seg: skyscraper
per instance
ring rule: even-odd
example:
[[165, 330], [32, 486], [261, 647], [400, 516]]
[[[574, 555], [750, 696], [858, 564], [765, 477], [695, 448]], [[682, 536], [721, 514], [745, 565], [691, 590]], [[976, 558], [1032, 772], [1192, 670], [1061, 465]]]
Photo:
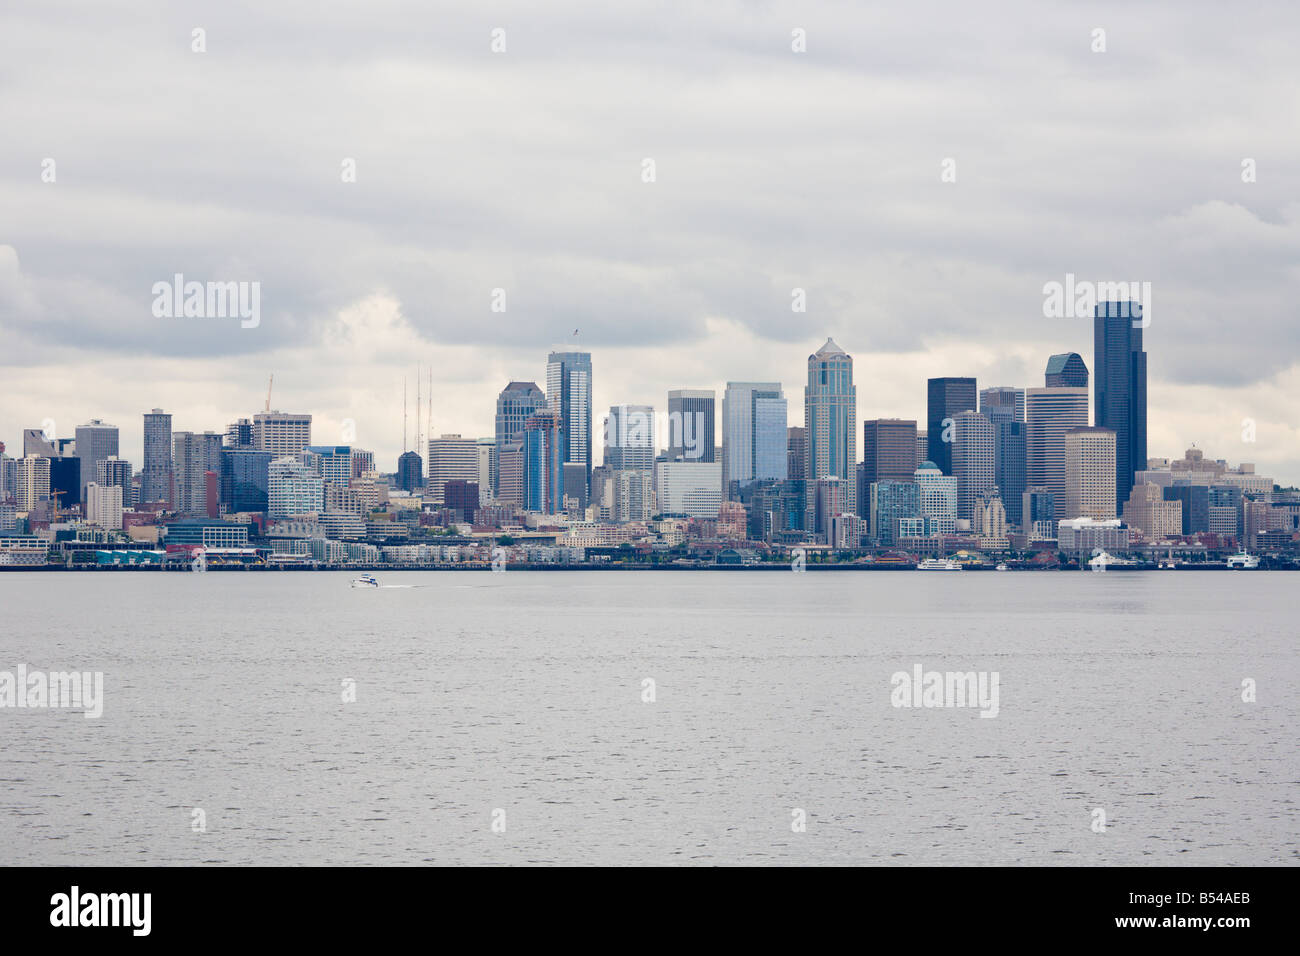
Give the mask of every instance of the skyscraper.
[[806, 429], [801, 426], [788, 426], [787, 431], [787, 478], [803, 479], [807, 471], [807, 450]]
[[919, 490], [919, 505], [920, 515], [931, 519], [937, 535], [949, 535], [954, 533], [957, 507], [957, 479], [951, 476], [943, 475], [933, 462], [925, 461], [916, 471], [914, 476]]
[[1064, 517], [1068, 519], [1087, 517], [1099, 520], [1114, 519], [1117, 514], [1114, 486], [1116, 435], [1112, 429], [1099, 427], [1070, 428], [1065, 434], [1065, 498]]
[[311, 444], [311, 430], [312, 416], [308, 414], [285, 413], [278, 411], [255, 413], [253, 421], [253, 444], [260, 450], [269, 452], [276, 458], [297, 456]]
[[668, 440], [667, 455], [669, 462], [679, 459], [696, 462], [715, 462], [716, 430], [715, 392], [710, 389], [676, 389], [668, 391]]
[[424, 488], [423, 471], [423, 465], [421, 457], [417, 452], [407, 451], [398, 457], [397, 488], [406, 492], [417, 493]]
[[1050, 356], [1045, 373], [1045, 387], [1088, 387], [1089, 372], [1080, 354], [1071, 352], [1058, 354]]
[[787, 404], [779, 383], [728, 382], [723, 400], [723, 498], [729, 497], [734, 489], [756, 480], [786, 480], [788, 459]]
[[1000, 491], [1008, 521], [1017, 526], [1021, 525], [1023, 497], [1027, 482], [1027, 424], [1022, 421], [1005, 421], [995, 423], [995, 483]]
[[589, 489], [592, 463], [592, 366], [590, 352], [552, 352], [548, 358], [546, 396], [548, 406], [559, 415], [560, 431], [558, 438], [562, 463], [579, 463], [585, 466], [586, 482]]
[[563, 508], [563, 453], [564, 445], [561, 413], [551, 408], [538, 410], [526, 423], [522, 438], [524, 493], [524, 509], [550, 514], [560, 513]]
[[993, 424], [982, 414], [967, 409], [954, 415], [953, 440], [951, 444], [953, 475], [957, 480], [957, 517], [972, 521], [979, 498], [995, 489], [995, 433]]
[[116, 426], [106, 424], [99, 420], [93, 420], [88, 423], [75, 429], [76, 455], [80, 462], [80, 492], [81, 500], [85, 501], [85, 492], [87, 484], [95, 480], [98, 462], [119, 453], [119, 432]]
[[928, 447], [928, 460], [935, 464], [944, 475], [952, 475], [951, 441], [953, 436], [952, 421], [958, 412], [977, 409], [976, 378], [941, 377], [928, 379], [927, 425]]
[[156, 408], [143, 416], [143, 459], [141, 497], [143, 502], [171, 502], [173, 494], [173, 460], [172, 415]]
[[222, 435], [214, 432], [198, 434], [186, 431], [173, 432], [173, 456], [175, 480], [175, 493], [174, 510], [193, 515], [207, 515], [207, 488], [206, 473], [211, 472], [221, 475]]
[[1055, 496], [1056, 510], [1059, 517], [1064, 504], [1065, 482], [1065, 433], [1068, 429], [1088, 426], [1088, 390], [1084, 388], [1028, 388], [1026, 392], [1026, 478], [1028, 486], [1042, 486]]
[[520, 439], [527, 421], [537, 409], [546, 408], [546, 395], [534, 382], [512, 381], [499, 393], [496, 405], [495, 432], [495, 446], [492, 452], [491, 477], [493, 494], [498, 496], [501, 490], [500, 479], [500, 455], [506, 446]]
[[1012, 387], [994, 387], [984, 389], [979, 392], [979, 412], [996, 425], [1001, 422], [1023, 422], [1025, 418], [1025, 400], [1024, 389]]
[[866, 420], [863, 424], [863, 480], [867, 483], [889, 480], [912, 481], [916, 469], [921, 462], [916, 461], [917, 441], [917, 423], [913, 420], [889, 419]]
[[428, 489], [430, 498], [436, 503], [445, 503], [444, 489], [448, 480], [458, 480], [477, 483], [479, 470], [479, 454], [477, 440], [463, 437], [457, 434], [444, 434], [440, 438], [428, 440]]
[[807, 470], [805, 476], [808, 480], [836, 477], [847, 480], [847, 511], [855, 511], [857, 506], [856, 403], [856, 388], [853, 382], [853, 360], [829, 337], [825, 344], [815, 353], [809, 356], [805, 392], [805, 423], [807, 446]]
[[653, 471], [655, 459], [654, 410], [650, 405], [611, 405], [604, 427], [604, 464], [615, 471], [624, 470]]
[[1126, 501], [1133, 485], [1135, 472], [1147, 467], [1147, 373], [1146, 354], [1143, 349], [1143, 330], [1142, 305], [1132, 302], [1106, 302], [1096, 304], [1094, 320], [1094, 425], [1114, 430], [1116, 438], [1116, 475], [1115, 492], [1118, 502]]

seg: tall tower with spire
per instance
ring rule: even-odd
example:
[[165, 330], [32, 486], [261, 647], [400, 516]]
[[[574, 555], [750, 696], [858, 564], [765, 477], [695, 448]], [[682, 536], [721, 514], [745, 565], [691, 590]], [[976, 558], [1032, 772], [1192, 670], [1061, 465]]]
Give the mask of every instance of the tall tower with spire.
[[847, 502], [857, 501], [856, 388], [853, 382], [853, 359], [829, 337], [825, 344], [808, 358], [808, 375], [805, 393], [806, 478], [810, 481], [832, 477], [848, 481]]

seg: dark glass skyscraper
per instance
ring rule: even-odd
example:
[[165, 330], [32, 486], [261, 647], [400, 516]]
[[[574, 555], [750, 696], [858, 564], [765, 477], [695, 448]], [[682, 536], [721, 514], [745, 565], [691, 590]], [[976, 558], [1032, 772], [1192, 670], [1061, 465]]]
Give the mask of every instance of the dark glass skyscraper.
[[1147, 462], [1147, 368], [1142, 335], [1144, 321], [1140, 304], [1133, 302], [1106, 302], [1096, 304], [1094, 322], [1094, 426], [1112, 429], [1116, 434], [1116, 485], [1117, 507], [1128, 500], [1136, 471], [1145, 469]]
[[1081, 356], [1077, 353], [1061, 353], [1050, 356], [1045, 373], [1045, 386], [1051, 388], [1074, 387], [1088, 387], [1088, 370]]
[[143, 457], [141, 499], [145, 502], [171, 501], [173, 490], [173, 460], [172, 415], [156, 408], [143, 416]]
[[423, 463], [420, 455], [412, 451], [406, 451], [398, 459], [397, 482], [397, 489], [409, 492], [416, 492], [424, 487], [423, 472]]
[[1022, 522], [1022, 500], [1026, 487], [1027, 448], [1026, 443], [1027, 427], [1024, 421], [1002, 421], [995, 424], [995, 481], [1001, 493], [1008, 522], [1019, 526]]
[[[951, 420], [960, 412], [977, 410], [976, 378], [943, 377], [928, 379], [927, 435], [928, 457], [945, 475], [952, 475], [952, 449], [953, 427]], [[949, 420], [946, 427], [945, 420]]]

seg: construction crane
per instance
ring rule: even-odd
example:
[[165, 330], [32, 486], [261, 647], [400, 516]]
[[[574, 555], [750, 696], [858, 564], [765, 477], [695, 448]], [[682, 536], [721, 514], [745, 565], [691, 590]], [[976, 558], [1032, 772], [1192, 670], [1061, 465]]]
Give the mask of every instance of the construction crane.
[[265, 407], [265, 410], [268, 414], [271, 410], [271, 398], [273, 382], [273, 374], [272, 372], [268, 384], [268, 390]]

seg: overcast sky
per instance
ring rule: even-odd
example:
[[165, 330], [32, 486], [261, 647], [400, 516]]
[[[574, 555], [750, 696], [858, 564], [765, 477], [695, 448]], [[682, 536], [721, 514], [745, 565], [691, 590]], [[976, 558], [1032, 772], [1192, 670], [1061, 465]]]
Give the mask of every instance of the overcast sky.
[[[495, 395], [509, 379], [543, 381], [548, 348], [576, 344], [593, 353], [596, 425], [611, 402], [666, 405], [666, 390], [756, 379], [784, 382], [793, 424], [801, 424], [806, 359], [829, 335], [854, 356], [859, 416], [923, 418], [927, 376], [975, 375], [980, 385], [1040, 386], [1049, 353], [1078, 350], [1093, 368], [1091, 321], [1043, 317], [1043, 285], [1073, 272], [1081, 279], [1151, 281], [1149, 454], [1178, 456], [1188, 445], [1300, 484], [1300, 57], [1300, 7], [1289, 3], [921, 3], [614, 2], [404, 3], [158, 3], [48, 0], [0, 11], [0, 437], [19, 456], [22, 430], [53, 418], [62, 437], [93, 416], [121, 426], [123, 455], [141, 465], [141, 413], [157, 405], [173, 412], [175, 429], [218, 430], [261, 409], [274, 371], [273, 408], [314, 413], [317, 443], [342, 441], [345, 419], [389, 471], [402, 447], [402, 377], [433, 367], [433, 434], [492, 435]], [[260, 281], [262, 321], [154, 317], [152, 286], [178, 273], [193, 281]], [[791, 312], [794, 287], [806, 289], [807, 312]], [[490, 310], [496, 288], [506, 290], [506, 312]], [[806, 53], [791, 50], [794, 30], [806, 31]], [[1243, 419], [1255, 421], [1257, 442], [1243, 442]], [[206, 53], [193, 52], [195, 28], [205, 30]], [[492, 52], [493, 29], [504, 30], [505, 52]], [[940, 181], [950, 157], [957, 181]]]

